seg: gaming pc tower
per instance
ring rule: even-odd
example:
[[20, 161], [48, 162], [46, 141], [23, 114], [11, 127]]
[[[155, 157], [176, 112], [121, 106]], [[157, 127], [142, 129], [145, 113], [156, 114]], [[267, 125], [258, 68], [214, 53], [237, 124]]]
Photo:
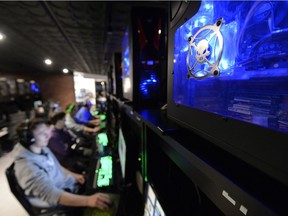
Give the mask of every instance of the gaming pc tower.
[[[288, 29], [286, 12], [288, 8], [288, 3], [284, 1], [210, 1], [204, 0], [200, 2], [178, 2], [174, 4], [170, 19], [168, 43], [168, 95], [167, 112], [169, 117], [195, 134], [205, 139], [244, 163], [258, 171], [260, 176], [271, 183], [259, 186], [259, 191], [269, 190], [278, 184], [281, 192], [287, 190], [288, 184], [288, 134], [288, 99], [288, 69], [288, 43], [287, 39]], [[275, 211], [283, 214], [286, 210], [274, 207]]]
[[122, 42], [122, 59], [123, 97], [133, 102], [133, 105], [141, 107], [148, 107], [158, 105], [162, 105], [166, 103], [166, 87], [167, 77], [166, 72], [167, 54], [166, 43], [167, 21], [166, 17], [167, 13], [165, 8], [139, 7], [132, 7], [131, 12], [131, 22], [128, 27]]

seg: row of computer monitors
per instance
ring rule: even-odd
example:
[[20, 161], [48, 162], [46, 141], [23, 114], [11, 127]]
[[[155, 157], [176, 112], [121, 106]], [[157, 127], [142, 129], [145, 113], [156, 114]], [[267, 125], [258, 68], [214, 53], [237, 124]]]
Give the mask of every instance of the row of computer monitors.
[[22, 79], [12, 79], [0, 78], [0, 97], [4, 97], [18, 95], [22, 95], [34, 93], [35, 94], [40, 93], [40, 91], [39, 84], [36, 82], [32, 80], [28, 81], [26, 81]]

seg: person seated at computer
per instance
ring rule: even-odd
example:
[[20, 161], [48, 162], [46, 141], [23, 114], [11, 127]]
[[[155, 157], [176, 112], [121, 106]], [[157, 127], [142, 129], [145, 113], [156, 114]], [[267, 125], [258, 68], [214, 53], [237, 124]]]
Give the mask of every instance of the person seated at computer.
[[50, 149], [47, 147], [50, 136], [48, 127], [43, 119], [36, 118], [29, 123], [25, 122], [20, 125], [17, 129], [17, 133], [19, 137], [19, 143], [16, 144], [12, 152], [14, 159], [15, 166], [14, 167], [16, 179], [21, 187], [24, 191], [30, 203], [35, 207], [43, 208], [44, 207], [62, 206], [81, 207], [94, 207], [102, 209], [107, 209], [111, 201], [110, 197], [106, 194], [98, 193], [88, 196], [75, 194], [79, 185], [83, 185], [85, 182], [84, 176], [72, 172], [62, 167]]
[[65, 116], [66, 116], [65, 112], [56, 112], [50, 117], [50, 121], [52, 125], [51, 134], [51, 136], [48, 143], [48, 146], [52, 151], [61, 164], [65, 158], [70, 154], [71, 154], [71, 147], [76, 141], [77, 137], [68, 131], [65, 127]]
[[92, 115], [90, 111], [91, 107], [92, 107], [92, 103], [88, 100], [79, 110], [74, 117], [77, 122], [81, 124], [94, 126], [98, 126], [101, 122], [101, 120], [95, 116]]
[[104, 91], [99, 91], [97, 94], [97, 96], [96, 101], [98, 106], [99, 104], [99, 112], [102, 113], [105, 111], [106, 107], [106, 103], [107, 99], [105, 95], [105, 92]]
[[78, 124], [74, 119], [73, 117], [77, 112], [76, 106], [73, 102], [72, 104], [68, 105], [66, 109], [65, 121], [65, 125], [68, 129], [77, 134], [84, 132], [85, 133], [96, 133], [100, 131], [102, 129], [98, 126], [93, 128], [89, 127], [86, 126], [82, 124]]
[[[91, 149], [81, 146], [76, 145], [76, 136], [65, 128], [65, 118], [66, 114], [63, 112], [56, 112], [51, 116], [50, 121], [52, 123], [51, 136], [48, 143], [48, 146], [52, 151], [56, 157], [59, 161], [61, 165], [70, 170], [81, 173], [86, 170], [89, 159], [85, 156], [91, 155], [92, 151]], [[73, 149], [72, 147], [73, 144]]]
[[42, 104], [40, 106], [39, 104], [35, 110], [35, 117], [47, 118], [45, 117], [47, 117], [47, 113], [46, 113], [44, 108]]

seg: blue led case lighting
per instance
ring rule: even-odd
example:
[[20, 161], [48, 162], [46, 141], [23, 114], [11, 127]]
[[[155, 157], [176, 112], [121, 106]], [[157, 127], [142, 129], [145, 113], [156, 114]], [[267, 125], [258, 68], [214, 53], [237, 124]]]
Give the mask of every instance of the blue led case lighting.
[[188, 68], [188, 72], [187, 77], [188, 78], [192, 77], [199, 80], [206, 78], [211, 75], [217, 76], [221, 75], [218, 66], [222, 55], [223, 45], [223, 38], [220, 29], [224, 20], [222, 18], [217, 21], [215, 25], [207, 25], [198, 30], [196, 34], [188, 38], [189, 46], [187, 54], [186, 63]]
[[[283, 132], [288, 133], [288, 17], [286, 13], [288, 9], [288, 1], [207, 1], [203, 0], [198, 12], [177, 29], [174, 36], [174, 63], [173, 98], [175, 103], [247, 122]], [[216, 38], [209, 41], [215, 34], [215, 29], [211, 28], [204, 31], [203, 26], [215, 26], [220, 18], [224, 18]], [[223, 37], [223, 45], [218, 38]], [[189, 75], [187, 80], [187, 70]]]

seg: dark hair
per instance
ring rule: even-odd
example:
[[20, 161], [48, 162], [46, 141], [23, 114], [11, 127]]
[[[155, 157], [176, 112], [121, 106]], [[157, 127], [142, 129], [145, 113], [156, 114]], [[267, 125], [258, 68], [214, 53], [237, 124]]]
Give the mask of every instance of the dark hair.
[[87, 100], [83, 106], [87, 108], [91, 107], [92, 105], [91, 101], [89, 100]]
[[57, 112], [53, 114], [50, 119], [51, 123], [54, 125], [60, 120], [64, 119], [66, 114], [64, 113], [66, 112]]
[[43, 124], [47, 124], [44, 118], [35, 118], [31, 120], [32, 121], [26, 120], [26, 121], [21, 123], [16, 129], [16, 132], [18, 136], [19, 141], [21, 145], [27, 148], [35, 142], [35, 140], [33, 134], [33, 130], [35, 130], [39, 125]]

